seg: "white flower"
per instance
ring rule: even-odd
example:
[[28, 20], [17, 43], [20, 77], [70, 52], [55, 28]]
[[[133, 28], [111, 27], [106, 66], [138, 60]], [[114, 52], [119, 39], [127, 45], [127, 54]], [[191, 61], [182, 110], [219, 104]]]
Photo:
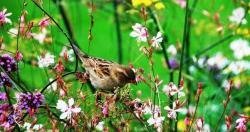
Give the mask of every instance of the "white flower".
[[175, 46], [174, 45], [170, 45], [167, 49], [167, 52], [171, 54], [173, 56], [175, 56], [177, 54], [177, 50]]
[[137, 23], [136, 24], [132, 26], [133, 30], [130, 34], [131, 37], [137, 38], [137, 41], [140, 42], [147, 42], [148, 33], [147, 32], [147, 28], [143, 27], [141, 24]]
[[56, 108], [60, 110], [62, 112], [64, 112], [60, 115], [60, 119], [64, 119], [66, 118], [68, 120], [72, 118], [72, 114], [76, 114], [80, 112], [81, 110], [81, 108], [73, 106], [74, 104], [74, 100], [75, 99], [71, 98], [68, 100], [68, 104], [62, 100], [58, 100]]
[[65, 45], [60, 53], [60, 56], [65, 58], [72, 62], [74, 61], [74, 53], [73, 49], [68, 50], [66, 46]]
[[16, 37], [18, 33], [18, 29], [16, 28], [11, 28], [10, 30], [9, 28], [8, 35], [9, 33], [11, 37]]
[[[51, 90], [56, 91], [57, 89], [57, 82], [56, 81], [54, 82], [49, 86], [51, 86]], [[55, 79], [50, 78], [49, 81], [51, 82]]]
[[43, 56], [38, 56], [38, 66], [41, 68], [47, 67], [53, 64], [54, 64], [54, 60], [55, 56], [50, 54], [51, 53], [47, 53]]
[[203, 118], [198, 118], [196, 121], [196, 131], [198, 132], [202, 132], [204, 126], [204, 122]]
[[157, 49], [158, 49], [160, 48], [160, 44], [163, 40], [162, 33], [160, 32], [158, 32], [156, 36], [153, 36], [152, 40], [151, 38], [152, 46], [153, 47]]
[[43, 27], [42, 32], [38, 33], [31, 33], [32, 37], [36, 40], [41, 44], [43, 44], [46, 38], [47, 34], [47, 30], [44, 28]]
[[193, 57], [194, 61], [196, 61], [199, 67], [204, 67], [207, 60], [207, 58], [203, 57], [198, 58], [198, 59], [194, 57], [194, 59]]
[[21, 127], [26, 128], [26, 131], [29, 132], [33, 132], [35, 130], [36, 131], [40, 130], [43, 126], [42, 124], [35, 124], [31, 129], [31, 124], [26, 122], [25, 122], [23, 126]]
[[203, 128], [203, 132], [210, 132], [211, 131], [210, 128], [209, 124], [205, 124]]
[[13, 14], [11, 13], [6, 13], [7, 9], [2, 9], [4, 10], [0, 11], [0, 26], [6, 23], [10, 23], [11, 24], [12, 23], [10, 19], [8, 18], [7, 17]]
[[151, 103], [149, 104], [144, 104], [142, 111], [144, 114], [152, 114], [153, 113], [151, 109]]
[[224, 80], [222, 84], [222, 87], [225, 88], [225, 91], [228, 91], [230, 87], [230, 82], [228, 80]]
[[150, 124], [148, 125], [154, 125], [155, 128], [158, 128], [162, 126], [162, 122], [164, 121], [165, 117], [159, 116], [157, 116], [153, 117], [153, 115], [146, 121]]
[[95, 129], [99, 131], [103, 131], [104, 127], [104, 122], [102, 121], [98, 123], [95, 127]]
[[248, 61], [240, 60], [242, 61], [236, 61], [231, 63], [224, 71], [224, 73], [232, 72], [233, 73], [236, 75], [246, 70], [249, 70], [250, 68], [250, 62]]
[[245, 9], [243, 7], [239, 7], [235, 9], [234, 9], [231, 16], [229, 16], [229, 20], [234, 23], [238, 24], [243, 23], [241, 24], [246, 24], [247, 22], [248, 21], [244, 18], [245, 16]]
[[163, 92], [167, 95], [172, 96], [176, 94], [177, 92], [179, 96], [180, 97], [181, 97], [185, 95], [185, 93], [181, 91], [183, 88], [182, 86], [179, 90], [178, 87], [172, 82], [171, 81], [168, 85], [164, 85], [162, 91], [163, 89]]
[[223, 56], [223, 54], [219, 52], [220, 53], [218, 53], [214, 56], [208, 59], [207, 62], [208, 66], [213, 67], [215, 67], [219, 69], [223, 69], [228, 63], [228, 59], [227, 58]]
[[173, 101], [173, 108], [171, 108], [168, 106], [164, 107], [165, 110], [167, 110], [167, 114], [168, 118], [172, 119], [176, 119], [177, 113], [178, 112], [183, 113], [181, 114], [186, 114], [187, 113], [187, 109], [183, 108], [177, 108], [176, 104], [176, 100], [174, 103]]
[[242, 59], [243, 57], [248, 56], [250, 55], [250, 51], [249, 42], [247, 40], [241, 39], [236, 39], [238, 40], [233, 40], [235, 41], [231, 42], [230, 47], [233, 51], [234, 52], [234, 56], [238, 59]]

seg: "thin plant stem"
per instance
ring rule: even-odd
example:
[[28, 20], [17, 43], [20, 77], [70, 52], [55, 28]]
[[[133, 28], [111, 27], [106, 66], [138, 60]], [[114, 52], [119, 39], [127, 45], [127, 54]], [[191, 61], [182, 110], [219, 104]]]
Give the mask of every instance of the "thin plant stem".
[[[184, 56], [185, 49], [187, 44], [187, 40], [189, 36], [188, 37], [187, 32], [188, 30], [190, 25], [189, 24], [189, 0], [186, 0], [185, 16], [184, 28], [183, 35], [182, 47], [181, 54], [180, 64], [179, 68], [178, 81], [178, 88], [179, 86], [181, 81], [182, 75], [183, 64]], [[177, 121], [175, 122], [175, 126], [174, 128], [176, 132], [177, 130], [178, 116], [178, 112], [176, 116]], [[177, 100], [178, 98], [178, 92], [177, 94]]]
[[118, 5], [118, 0], [114, 0], [113, 3], [114, 11], [114, 15], [116, 27], [117, 43], [117, 48], [118, 48], [117, 52], [118, 58], [118, 63], [122, 63], [123, 59], [122, 43], [122, 38], [120, 24], [119, 16], [117, 7]]
[[78, 67], [78, 56], [76, 50], [73, 45], [76, 45], [72, 39], [71, 37], [70, 39], [70, 37], [62, 28], [55, 20], [50, 14], [41, 7], [38, 3], [33, 0], [31, 0], [36, 6], [50, 18], [58, 28], [64, 35], [67, 39], [69, 41], [70, 45], [72, 48], [74, 52], [76, 61], [75, 64], [75, 71], [77, 71]]
[[187, 132], [191, 132], [190, 131], [192, 127], [193, 123], [194, 122], [198, 107], [200, 99], [200, 98], [202, 91], [202, 84], [200, 83], [199, 82], [197, 91], [196, 96], [196, 101], [195, 110], [191, 120], [191, 123], [187, 130]]
[[[16, 43], [16, 52], [20, 51], [19, 50], [19, 42], [20, 34], [20, 30], [21, 26], [20, 28], [21, 22], [21, 17], [22, 17], [25, 4], [25, 0], [23, 0], [21, 12], [19, 19], [18, 28], [17, 36]], [[18, 83], [20, 83], [20, 78], [19, 67], [19, 63], [17, 60], [17, 73]]]
[[[57, 81], [58, 78], [55, 79], [51, 81], [46, 85], [45, 85], [41, 91], [40, 92], [42, 93], [52, 84]], [[63, 75], [61, 76], [63, 77], [67, 77], [65, 76], [71, 75], [76, 73], [74, 70], [73, 72], [69, 72]]]
[[94, 19], [93, 12], [94, 4], [93, 0], [91, 0], [91, 8], [89, 16], [90, 16], [90, 24], [88, 32], [88, 54], [90, 50], [90, 46], [93, 38], [92, 31], [94, 24]]
[[215, 132], [219, 131], [218, 130], [218, 128], [223, 117], [226, 111], [226, 109], [231, 98], [231, 96], [230, 98], [231, 94], [233, 84], [231, 80], [230, 83], [229, 88], [227, 92], [227, 96], [225, 101], [223, 101], [224, 108], [222, 113], [219, 119], [215, 128]]

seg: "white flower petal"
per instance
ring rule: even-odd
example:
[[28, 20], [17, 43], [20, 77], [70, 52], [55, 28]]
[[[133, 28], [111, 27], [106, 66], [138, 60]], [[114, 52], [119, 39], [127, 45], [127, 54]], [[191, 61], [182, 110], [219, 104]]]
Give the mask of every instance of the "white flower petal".
[[75, 113], [79, 113], [81, 110], [82, 109], [77, 107], [71, 110]]
[[63, 112], [64, 112], [68, 109], [68, 105], [62, 100], [58, 100], [56, 108]]
[[74, 99], [72, 98], [71, 97], [68, 101], [69, 107], [72, 107], [74, 103]]
[[60, 115], [60, 119], [63, 119], [68, 118], [66, 119], [70, 118], [68, 116], [68, 112], [65, 112]]

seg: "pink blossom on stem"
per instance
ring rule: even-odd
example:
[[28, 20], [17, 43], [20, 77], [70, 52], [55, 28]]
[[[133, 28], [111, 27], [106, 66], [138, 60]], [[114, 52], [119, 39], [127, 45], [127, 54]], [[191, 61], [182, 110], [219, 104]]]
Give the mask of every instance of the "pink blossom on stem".
[[140, 24], [138, 23], [136, 23], [136, 24], [132, 26], [133, 31], [130, 33], [130, 36], [136, 38], [138, 42], [147, 42], [148, 32], [147, 33], [147, 28], [146, 28]]
[[39, 23], [38, 25], [42, 28], [40, 29], [42, 29], [48, 26], [49, 26], [50, 22], [50, 19], [48, 18], [43, 18]]
[[7, 17], [13, 14], [11, 13], [6, 13], [7, 9], [2, 9], [4, 10], [0, 11], [0, 26], [1, 26], [6, 23], [12, 24], [10, 23], [12, 23], [10, 19], [8, 18]]
[[240, 118], [236, 120], [236, 128], [237, 132], [247, 132], [247, 125], [246, 127], [247, 121], [245, 117], [240, 117]]

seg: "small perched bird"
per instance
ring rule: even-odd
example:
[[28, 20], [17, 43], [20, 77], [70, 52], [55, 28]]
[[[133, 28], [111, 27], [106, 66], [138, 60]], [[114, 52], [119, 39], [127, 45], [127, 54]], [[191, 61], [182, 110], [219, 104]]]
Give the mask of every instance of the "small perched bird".
[[85, 69], [88, 75], [89, 75], [89, 79], [94, 88], [101, 90], [101, 91], [114, 92], [128, 83], [135, 83], [136, 81], [135, 77], [136, 79], [135, 72], [130, 67], [118, 64], [118, 63], [113, 62], [97, 58], [91, 57], [86, 54], [80, 50], [77, 46], [73, 45], [73, 47], [75, 51], [82, 63], [82, 65]]

